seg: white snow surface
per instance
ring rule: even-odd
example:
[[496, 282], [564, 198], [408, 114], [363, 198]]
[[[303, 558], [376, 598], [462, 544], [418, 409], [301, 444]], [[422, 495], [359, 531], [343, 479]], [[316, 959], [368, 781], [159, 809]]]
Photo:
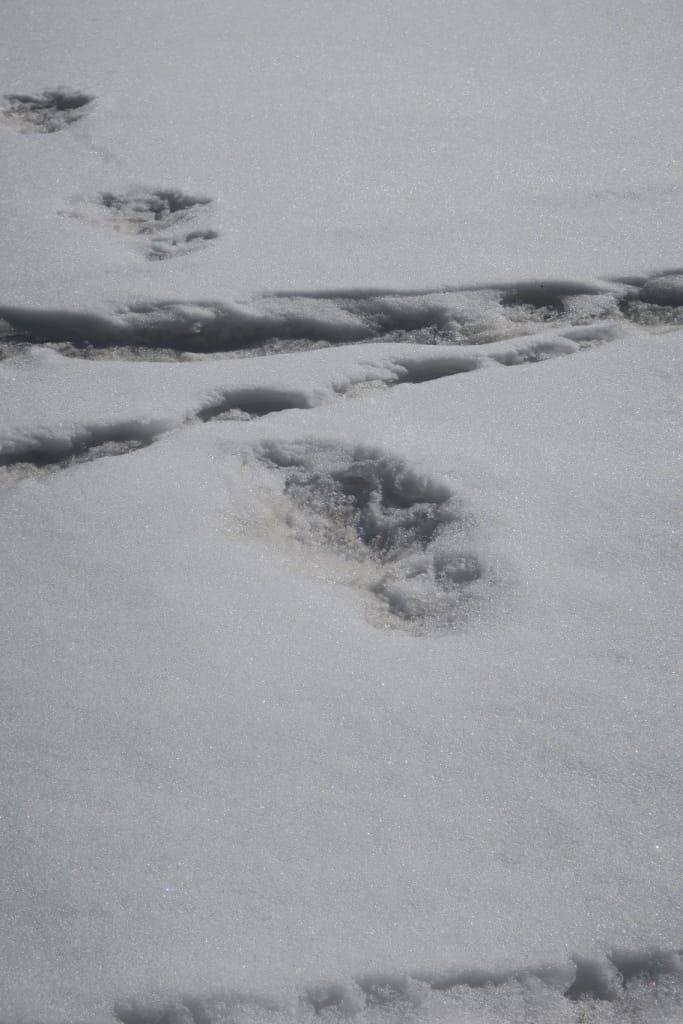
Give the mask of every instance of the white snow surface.
[[[383, 287], [422, 288], [516, 279], [652, 273], [680, 265], [683, 84], [680, 73], [681, 15], [679, 0], [478, 0], [345, 0], [145, 0], [25, 0], [5, 13], [0, 41], [1, 91], [10, 97], [38, 97], [59, 87], [93, 98], [79, 119], [52, 133], [8, 101], [1, 125], [3, 172], [0, 259], [6, 302], [45, 308], [111, 310], [142, 301], [246, 298], [261, 291]], [[149, 204], [160, 189], [211, 202], [186, 208], [179, 221], [149, 224]]]
[[[303, 384], [301, 407], [250, 419], [197, 420], [198, 395], [235, 369], [246, 375], [277, 361], [283, 394], [299, 379], [338, 380], [357, 347], [265, 358], [165, 364], [77, 361], [46, 350], [22, 353], [2, 363], [1, 387], [26, 407], [33, 392], [34, 442], [85, 433], [102, 444], [116, 419], [158, 432], [157, 443], [126, 455], [78, 461], [57, 447], [61, 463], [6, 465], [2, 492], [6, 732], [1, 755], [12, 801], [4, 812], [8, 897], [3, 937], [6, 1012], [104, 1021], [117, 1000], [159, 993], [244, 990], [286, 999], [318, 982], [343, 983], [376, 972], [565, 967], [560, 981], [571, 986], [570, 953], [597, 958], [614, 949], [680, 948], [680, 666], [675, 639], [680, 620], [680, 554], [674, 534], [681, 498], [677, 435], [682, 333], [634, 333], [626, 338], [543, 363], [490, 368], [382, 391], [372, 387], [305, 409], [318, 391]], [[423, 503], [440, 530], [424, 544], [403, 519], [390, 560], [360, 540], [324, 490], [330, 475], [376, 482], [392, 515], [391, 488], [402, 489], [395, 506]], [[482, 573], [453, 604], [435, 565], [472, 558]]]
[[11, 1024], [461, 1024], [679, 1024], [683, 1017], [683, 925], [680, 468], [683, 343], [681, 9], [673, 0], [355, 2], [27, 0], [4, 13], [0, 53], [0, 597], [2, 639], [0, 1022]]

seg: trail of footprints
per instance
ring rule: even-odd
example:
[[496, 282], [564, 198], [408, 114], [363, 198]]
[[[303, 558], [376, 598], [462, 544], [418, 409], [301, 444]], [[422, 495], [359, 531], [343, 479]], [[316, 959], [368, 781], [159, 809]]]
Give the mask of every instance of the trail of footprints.
[[[251, 332], [214, 304], [214, 317], [199, 309], [196, 323], [177, 322], [172, 307], [136, 337], [124, 331], [119, 339], [93, 329], [87, 338], [69, 338], [56, 317], [47, 337], [30, 337], [30, 314], [17, 324], [7, 308], [0, 313], [19, 333], [3, 344], [7, 356], [25, 342], [55, 341], [81, 355], [113, 345], [129, 357], [166, 344], [171, 353], [246, 350], [270, 352], [287, 349], [382, 339], [433, 344], [487, 343], [533, 327], [564, 324], [573, 330], [564, 335], [579, 347], [611, 339], [598, 322], [620, 317], [652, 328], [682, 323], [683, 274], [672, 270], [652, 278], [623, 281], [605, 295], [601, 312], [593, 290], [560, 282], [534, 282], [488, 290], [507, 322], [497, 324], [468, 311], [466, 290], [447, 293], [316, 293], [306, 296], [284, 293], [271, 297], [285, 306], [285, 314], [252, 318]], [[295, 443], [266, 442], [257, 449], [257, 460], [281, 478], [282, 492], [290, 506], [292, 531], [345, 557], [373, 566], [369, 588], [396, 621], [419, 625], [455, 625], [477, 601], [487, 576], [473, 545], [473, 523], [449, 488], [381, 450], [309, 441]], [[74, 203], [70, 214], [139, 238], [146, 259], [163, 260], [197, 251], [219, 236], [210, 223], [212, 199], [172, 189], [136, 187], [120, 193], [103, 191], [96, 197]], [[414, 983], [434, 991], [501, 985], [530, 975], [548, 981], [549, 969], [495, 975], [483, 972], [364, 977], [347, 984], [322, 986], [306, 991], [303, 1001], [312, 1012], [354, 1015], [368, 1008], [415, 1002]], [[166, 427], [130, 422], [84, 429], [67, 438], [38, 437], [0, 453], [0, 466], [25, 471], [62, 468], [97, 458], [127, 454], [153, 443]], [[570, 999], [618, 1000], [633, 980], [645, 976], [654, 981], [680, 971], [679, 953], [614, 954], [603, 963], [577, 958], [572, 982], [563, 993]], [[254, 1008], [278, 1018], [280, 1008], [271, 1001], [231, 993], [155, 1004], [121, 1003], [115, 1009], [120, 1024], [212, 1024], [217, 1020], [251, 1018]], [[38, 94], [10, 93], [3, 97], [0, 115], [19, 131], [48, 134], [67, 129], [91, 113], [94, 95], [58, 87]], [[229, 389], [200, 408], [195, 417], [201, 421], [242, 419], [311, 406], [305, 394], [266, 388]], [[487, 360], [454, 353], [452, 359], [395, 361], [393, 377], [382, 376], [381, 386], [423, 382], [480, 368]], [[350, 314], [356, 321], [335, 328], [325, 316], [286, 316], [287, 302], [305, 300]], [[541, 344], [493, 357], [504, 366], [562, 355], [561, 346]], [[444, 301], [444, 295], [462, 295], [463, 303]]]
[[[584, 345], [599, 342], [590, 332], [600, 321], [625, 320], [656, 328], [683, 324], [683, 270], [665, 270], [652, 277], [623, 278], [600, 283], [575, 281], [535, 281], [436, 291], [356, 290], [302, 293], [278, 292], [263, 296], [250, 308], [211, 302], [156, 302], [122, 309], [115, 318], [60, 313], [32, 315], [30, 310], [0, 307], [0, 316], [32, 343], [55, 342], [83, 355], [115, 348], [117, 356], [162, 348], [181, 353], [286, 351], [323, 345], [383, 340], [427, 344], [476, 345], [536, 332], [548, 326], [585, 329]], [[136, 185], [120, 192], [103, 190], [97, 195], [75, 199], [65, 214], [136, 238], [141, 256], [157, 262], [198, 252], [220, 237], [212, 222], [213, 199], [176, 189]], [[5, 93], [0, 106], [1, 119], [23, 132], [49, 134], [66, 130], [91, 114], [96, 96], [84, 91], [58, 87], [35, 93]]]
[[[61, 437], [38, 432], [26, 441], [6, 444], [0, 448], [0, 467], [23, 465], [41, 469], [50, 467], [67, 468], [73, 464], [111, 455], [125, 454], [150, 444], [172, 427], [168, 425], [151, 426], [133, 421], [92, 426]], [[403, 384], [419, 384], [474, 371], [492, 364], [511, 366], [526, 362], [532, 362], [573, 351], [575, 347], [563, 348], [555, 343], [540, 342], [525, 347], [522, 353], [511, 350], [497, 355], [480, 357], [454, 352], [435, 359], [408, 358], [404, 360], [396, 358], [375, 377], [370, 376], [356, 384], [347, 383], [335, 385], [331, 392], [336, 399], [360, 398], [377, 388], [383, 390]], [[287, 411], [311, 409], [314, 404], [306, 391], [288, 390], [270, 386], [226, 388], [209, 399], [188, 416], [185, 422], [245, 421]], [[6, 351], [7, 358], [21, 349], [21, 339], [13, 335]]]
[[[649, 330], [673, 330], [683, 325], [683, 270], [670, 270], [648, 278], [598, 282], [525, 282], [427, 292], [272, 293], [244, 302], [159, 300], [132, 304], [111, 316], [83, 311], [37, 310], [7, 305], [0, 306], [0, 318], [28, 344], [48, 344], [72, 356], [124, 358], [195, 358], [207, 354], [266, 355], [340, 345], [385, 342], [470, 349], [516, 339], [553, 335], [584, 348], [610, 339], [622, 326], [634, 323]], [[77, 203], [71, 214], [135, 235], [148, 259], [164, 259], [194, 251], [217, 237], [210, 223], [212, 204], [207, 197], [189, 195], [179, 191], [135, 189], [121, 194], [103, 193], [96, 199]], [[548, 358], [554, 351], [547, 341], [525, 359]]]
[[[394, 455], [371, 448], [356, 448], [309, 441], [284, 446], [275, 442], [258, 447], [257, 460], [278, 477], [287, 508], [292, 541], [309, 543], [365, 568], [360, 579], [390, 622], [418, 631], [458, 626], [481, 605], [493, 580], [476, 549], [476, 532], [472, 521], [448, 487], [425, 476]], [[362, 397], [368, 388], [422, 383], [494, 365], [511, 366], [578, 351], [582, 346], [602, 343], [618, 336], [612, 322], [565, 327], [559, 332], [529, 337], [489, 350], [442, 349], [438, 354], [415, 350], [400, 358], [393, 351], [390, 360], [357, 384], [338, 384], [328, 395], [335, 398]], [[0, 455], [0, 464], [18, 470], [64, 468], [97, 458], [128, 453], [147, 445], [172, 425], [152, 429], [145, 425], [128, 423], [88, 429], [63, 440], [36, 437]], [[225, 389], [209, 398], [189, 417], [189, 421], [242, 420], [311, 407], [313, 401], [307, 392], [264, 386]], [[167, 198], [137, 211], [143, 224], [182, 214], [191, 204]], [[538, 302], [547, 296], [540, 285], [511, 289], [496, 301], [509, 304]], [[670, 299], [667, 280], [639, 288], [641, 298]], [[677, 297], [676, 283], [669, 290]]]
[[[137, 187], [121, 193], [103, 191], [97, 197], [74, 202], [68, 215], [94, 222], [107, 224], [119, 232], [143, 237], [145, 244], [142, 252], [149, 260], [163, 260], [193, 252], [219, 237], [210, 220], [211, 198], [191, 195], [176, 189], [148, 188]], [[82, 120], [91, 112], [96, 97], [89, 93], [56, 87], [38, 94], [10, 93], [3, 96], [0, 111], [5, 121], [23, 132], [49, 134], [61, 131]]]
[[[497, 364], [507, 366], [550, 358], [615, 338], [619, 319], [659, 328], [682, 323], [683, 273], [669, 270], [654, 277], [607, 282], [604, 287], [573, 282], [541, 281], [430, 293], [366, 291], [271, 294], [252, 310], [212, 303], [161, 303], [133, 307], [113, 323], [91, 316], [47, 314], [1, 307], [0, 315], [16, 333], [4, 346], [6, 356], [22, 343], [54, 342], [76, 355], [115, 349], [123, 356], [165, 349], [177, 354], [239, 351], [252, 354], [381, 340], [456, 347], [453, 352], [429, 358], [412, 355], [392, 359], [375, 378], [335, 388], [337, 397], [361, 396], [369, 387], [420, 383]], [[293, 537], [336, 553], [338, 557], [366, 565], [366, 586], [393, 620], [419, 628], [457, 625], [478, 602], [490, 582], [474, 544], [474, 524], [449, 488], [378, 449], [308, 441], [295, 444], [273, 442], [257, 447], [257, 460], [279, 478]], [[75, 201], [68, 214], [134, 237], [147, 260], [163, 260], [196, 252], [219, 236], [211, 224], [212, 199], [174, 189], [134, 187], [122, 192], [102, 191], [98, 196]], [[41, 434], [0, 451], [0, 465], [18, 476], [35, 471], [62, 469], [93, 459], [130, 453], [150, 444], [170, 426], [129, 422], [86, 428], [64, 438]], [[7, 94], [1, 110], [6, 121], [25, 132], [52, 133], [64, 130], [90, 114], [95, 96], [62, 88], [35, 94]], [[201, 421], [247, 419], [311, 406], [308, 394], [271, 387], [228, 388], [205, 403], [189, 418]], [[472, 347], [549, 330], [554, 333], [500, 350], [472, 354]], [[456, 351], [467, 343], [469, 352]]]
[[[184, 358], [189, 353], [269, 353], [381, 340], [434, 345], [480, 345], [550, 329], [564, 330], [582, 345], [599, 344], [601, 324], [626, 321], [657, 329], [683, 324], [683, 271], [665, 270], [653, 277], [628, 278], [602, 282], [536, 281], [436, 291], [356, 290], [302, 293], [279, 292], [263, 295], [250, 306], [237, 303], [164, 301], [141, 303], [118, 311], [115, 317], [0, 307], [0, 316], [30, 344], [48, 343], [83, 356], [110, 351], [117, 357], [144, 357], [161, 349]], [[101, 190], [98, 195], [75, 198], [64, 214], [133, 238], [145, 260], [161, 261], [202, 251], [220, 236], [213, 223], [213, 199], [179, 189], [137, 185], [121, 191]], [[3, 120], [21, 131], [42, 134], [65, 131], [89, 115], [96, 100], [91, 93], [59, 87], [32, 94], [6, 93], [0, 108]], [[538, 350], [538, 359], [552, 354]]]

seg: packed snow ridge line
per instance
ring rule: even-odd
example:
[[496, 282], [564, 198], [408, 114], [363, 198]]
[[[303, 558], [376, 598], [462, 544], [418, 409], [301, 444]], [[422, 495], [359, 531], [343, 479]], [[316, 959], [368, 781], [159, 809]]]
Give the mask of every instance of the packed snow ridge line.
[[401, 458], [374, 448], [308, 440], [300, 442], [263, 442], [256, 451], [261, 462], [282, 474], [282, 491], [289, 504], [285, 519], [294, 536], [304, 543], [333, 551], [344, 559], [363, 563], [371, 569], [363, 581], [395, 621], [421, 628], [457, 625], [476, 604], [488, 582], [471, 540], [473, 521], [446, 485], [411, 467]]
[[144, 424], [134, 421], [125, 421], [117, 424], [84, 427], [67, 436], [56, 435], [49, 431], [36, 431], [31, 437], [23, 437], [14, 442], [6, 441], [0, 447], [0, 467], [30, 466], [40, 469], [51, 467], [62, 468], [103, 457], [121, 455], [151, 445], [165, 428], [167, 424], [153, 423]]
[[[577, 351], [581, 345], [566, 339], [537, 337], [512, 344], [506, 344], [481, 357], [458, 351], [420, 355], [416, 349], [402, 359], [394, 355], [386, 364], [368, 372], [360, 382], [335, 382], [314, 392], [266, 385], [215, 389], [205, 401], [194, 407], [182, 407], [168, 420], [145, 421], [125, 418], [120, 421], [49, 427], [39, 422], [20, 432], [11, 428], [0, 442], [0, 468], [31, 467], [40, 470], [66, 469], [71, 466], [104, 457], [127, 454], [149, 445], [170, 430], [200, 422], [223, 421], [245, 421], [288, 411], [310, 409], [325, 402], [348, 398], [363, 398], [372, 390], [389, 388], [402, 384], [419, 384], [496, 365], [515, 366]], [[604, 326], [602, 331], [608, 339], [612, 335]]]
[[[332, 384], [333, 398], [364, 397], [370, 389], [387, 389], [403, 384], [421, 384], [494, 366], [514, 366], [541, 361], [558, 356], [578, 352], [582, 346], [580, 341], [550, 337], [530, 340], [516, 345], [507, 345], [481, 355], [452, 352], [426, 357], [411, 353], [402, 359], [395, 356], [375, 375], [370, 372], [363, 380], [356, 383], [345, 382]], [[307, 410], [326, 400], [329, 396], [266, 386], [259, 387], [227, 388], [199, 408], [195, 414], [200, 421], [248, 419], [290, 410]], [[591, 341], [612, 341], [615, 335], [611, 328], [604, 328], [591, 334]]]
[[[83, 310], [36, 309], [0, 304], [0, 317], [32, 343], [64, 343], [85, 354], [93, 350], [161, 349], [185, 353], [270, 353], [331, 345], [378, 341], [459, 345], [480, 345], [554, 329], [586, 332], [585, 344], [591, 343], [590, 330], [611, 323], [633, 322], [659, 330], [683, 323], [683, 271], [673, 270], [650, 277], [605, 281], [534, 281], [432, 291], [363, 291], [264, 294], [244, 302], [158, 300], [131, 304], [112, 313]], [[203, 227], [195, 240], [191, 231], [175, 234], [183, 218], [207, 207], [204, 200], [161, 191], [142, 195], [108, 198], [103, 214], [161, 247], [157, 256], [170, 255], [208, 237]], [[167, 225], [155, 236], [155, 224]]]
[[202, 406], [197, 412], [197, 418], [204, 422], [220, 420], [249, 419], [253, 417], [260, 417], [284, 411], [297, 409], [301, 410], [313, 407], [310, 398], [303, 392], [292, 392], [269, 387], [259, 387], [257, 388], [228, 389], [219, 396]]
[[85, 116], [91, 108], [95, 97], [87, 93], [60, 88], [55, 88], [36, 95], [18, 93], [4, 94], [2, 112], [4, 116], [19, 126], [22, 131], [31, 131], [41, 133], [52, 133], [62, 130]]
[[[348, 981], [314, 986], [301, 992], [296, 1008], [275, 999], [231, 991], [179, 996], [167, 1001], [121, 1000], [113, 1009], [120, 1024], [236, 1024], [256, 1020], [273, 1022], [310, 1019], [320, 1015], [339, 1019], [360, 1017], [387, 1022], [395, 1019], [391, 1012], [421, 1011], [421, 1019], [429, 1020], [429, 1002], [436, 997], [458, 996], [465, 990], [486, 990], [494, 1000], [496, 990], [502, 994], [498, 1009], [505, 1012], [505, 987], [536, 983], [536, 990], [546, 994], [548, 1011], [563, 998], [591, 1010], [591, 1020], [598, 1020], [599, 1004], [611, 1003], [617, 1014], [621, 1006], [628, 1007], [630, 991], [639, 989], [640, 1003], [643, 994], [653, 1010], [662, 1004], [667, 990], [683, 978], [681, 951], [667, 950], [616, 951], [603, 958], [575, 957], [565, 964], [506, 971], [422, 971], [405, 974], [379, 974], [363, 976]], [[609, 1020], [621, 1019], [610, 1014]]]
[[151, 188], [138, 187], [121, 193], [103, 192], [94, 200], [74, 201], [72, 209], [66, 214], [91, 222], [103, 224], [123, 233], [141, 237], [145, 241], [144, 255], [151, 260], [163, 260], [193, 252], [220, 236], [210, 223], [210, 214], [213, 202], [210, 197], [191, 195], [177, 189]]

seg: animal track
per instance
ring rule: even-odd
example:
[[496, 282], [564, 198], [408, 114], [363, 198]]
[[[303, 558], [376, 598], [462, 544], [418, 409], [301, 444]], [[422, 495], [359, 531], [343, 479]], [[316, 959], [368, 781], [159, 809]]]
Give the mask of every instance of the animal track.
[[62, 130], [86, 115], [94, 102], [95, 97], [89, 94], [61, 89], [45, 90], [41, 95], [19, 94], [8, 94], [4, 96], [5, 104], [3, 110], [4, 116], [17, 122], [23, 130], [44, 133], [52, 133]]
[[339, 444], [306, 442], [292, 444], [273, 442], [262, 445], [258, 454], [265, 464], [282, 472], [284, 479], [283, 491], [294, 511], [288, 523], [303, 540], [332, 549], [346, 558], [369, 563], [373, 570], [368, 586], [394, 618], [417, 625], [455, 625], [475, 596], [484, 571], [478, 558], [472, 551], [468, 534], [471, 524], [447, 487], [410, 468], [401, 459], [371, 448], [348, 449]]
[[142, 237], [146, 240], [145, 255], [149, 260], [162, 260], [189, 253], [201, 248], [207, 243], [219, 237], [218, 232], [209, 225], [207, 216], [212, 203], [211, 198], [187, 194], [179, 190], [155, 189], [133, 189], [124, 193], [102, 192], [96, 202], [76, 203], [74, 215], [93, 221], [103, 220], [119, 232]]

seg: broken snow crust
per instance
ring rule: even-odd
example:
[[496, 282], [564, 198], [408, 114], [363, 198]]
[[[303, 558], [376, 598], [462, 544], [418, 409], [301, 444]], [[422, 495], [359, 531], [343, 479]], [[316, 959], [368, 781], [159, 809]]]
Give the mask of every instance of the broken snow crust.
[[[679, 786], [681, 719], [677, 643], [680, 555], [674, 530], [682, 493], [678, 465], [681, 334], [635, 335], [540, 364], [508, 366], [359, 394], [249, 418], [195, 415], [229, 385], [196, 377], [224, 364], [145, 364], [146, 392], [131, 396], [128, 364], [81, 363], [44, 351], [4, 361], [3, 371], [27, 374], [71, 366], [91, 387], [63, 394], [65, 418], [92, 426], [99, 388], [109, 425], [120, 418], [167, 424], [146, 447], [87, 462], [1, 471], [5, 734], [0, 750], [7, 791], [20, 795], [3, 813], [2, 841], [8, 896], [0, 945], [4, 967], [2, 1019], [111, 1021], [115, 1006], [132, 1020], [169, 1020], [306, 1019], [319, 991], [327, 1013], [385, 1014], [357, 984], [375, 974], [423, 1019], [580, 1021], [577, 982], [597, 1020], [674, 1021], [680, 1005], [676, 966], [624, 988], [607, 953], [681, 949]], [[318, 386], [351, 350], [282, 356], [290, 384], [315, 361]], [[424, 977], [448, 971], [504, 978], [494, 992], [466, 985], [441, 994]], [[398, 611], [382, 581], [388, 572], [406, 596]], [[546, 964], [560, 973], [553, 985], [537, 973]], [[443, 594], [457, 596], [444, 615]]]

